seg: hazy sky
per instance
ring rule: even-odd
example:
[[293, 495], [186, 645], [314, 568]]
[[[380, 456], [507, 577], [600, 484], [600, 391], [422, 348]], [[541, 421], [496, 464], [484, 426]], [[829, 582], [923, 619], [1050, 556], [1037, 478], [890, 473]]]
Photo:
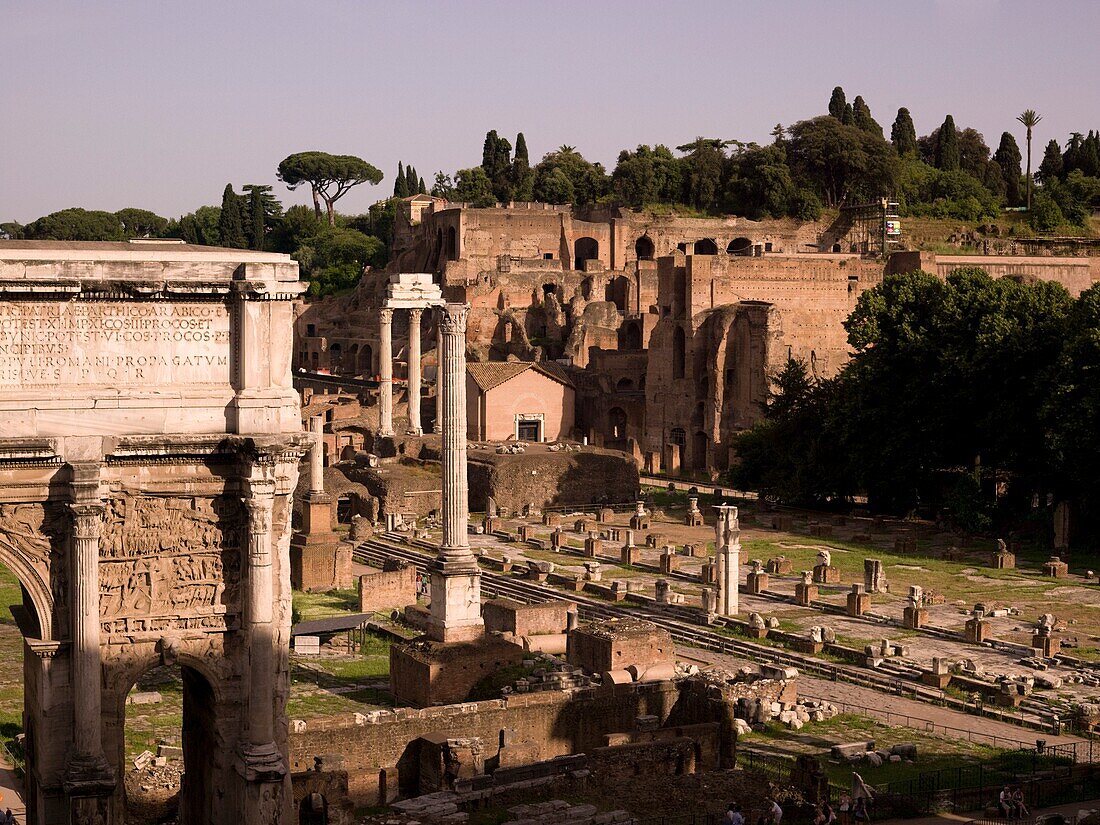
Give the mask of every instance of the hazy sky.
[[272, 183], [285, 203], [308, 202], [307, 192], [290, 193], [274, 179], [277, 163], [290, 152], [312, 149], [361, 155], [386, 172], [382, 185], [358, 187], [339, 204], [341, 211], [359, 211], [390, 192], [398, 159], [413, 163], [429, 185], [434, 173], [478, 164], [485, 130], [493, 128], [510, 139], [524, 131], [533, 161], [563, 143], [611, 167], [620, 149], [643, 143], [683, 144], [698, 135], [764, 141], [777, 121], [786, 125], [824, 112], [833, 85], [843, 85], [849, 100], [861, 93], [887, 132], [899, 105], [911, 109], [919, 135], [929, 132], [950, 111], [959, 126], [976, 126], [994, 148], [1006, 128], [1024, 140], [1015, 116], [1028, 106], [1045, 115], [1035, 135], [1038, 155], [1049, 138], [1100, 127], [1100, 1], [1005, 0], [696, 2], [661, 0], [378, 2], [95, 0], [0, 0], [0, 219], [26, 221], [69, 205], [112, 210], [137, 205], [172, 217], [218, 201], [225, 184]]

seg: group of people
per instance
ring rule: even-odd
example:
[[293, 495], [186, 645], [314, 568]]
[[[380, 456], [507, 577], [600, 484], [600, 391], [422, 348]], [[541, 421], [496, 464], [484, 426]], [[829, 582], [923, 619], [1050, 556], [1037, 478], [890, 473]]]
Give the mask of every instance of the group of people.
[[1025, 803], [1022, 788], [1018, 786], [1005, 785], [998, 798], [998, 806], [1007, 821], [1016, 821], [1031, 815]]
[[[781, 825], [783, 817], [783, 809], [774, 798], [768, 796], [765, 800], [764, 809], [757, 818], [756, 825]], [[723, 825], [748, 825], [745, 814], [740, 804], [731, 802], [723, 819]]]

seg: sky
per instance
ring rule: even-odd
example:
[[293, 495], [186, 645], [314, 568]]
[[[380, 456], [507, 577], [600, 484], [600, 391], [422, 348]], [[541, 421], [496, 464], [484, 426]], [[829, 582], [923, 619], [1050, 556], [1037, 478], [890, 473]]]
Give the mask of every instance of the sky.
[[307, 191], [290, 192], [274, 177], [279, 160], [294, 151], [317, 150], [362, 156], [386, 173], [382, 184], [357, 186], [337, 206], [352, 214], [391, 194], [398, 160], [413, 164], [430, 186], [435, 172], [477, 166], [488, 128], [510, 138], [524, 131], [533, 161], [564, 143], [612, 169], [619, 150], [643, 143], [676, 146], [700, 136], [765, 142], [777, 122], [787, 125], [825, 112], [832, 87], [842, 85], [850, 101], [860, 93], [887, 132], [899, 106], [909, 107], [919, 134], [929, 133], [950, 112], [959, 127], [973, 126], [994, 149], [1002, 131], [1012, 131], [1023, 149], [1025, 133], [1014, 117], [1027, 107], [1044, 115], [1035, 135], [1036, 166], [1048, 139], [1100, 127], [1099, 1], [1093, 0], [913, 0], [903, 3], [832, 0], [553, 0], [341, 1], [161, 0], [0, 0], [0, 221], [29, 220], [68, 206], [115, 211], [132, 205], [173, 217], [219, 201], [225, 184], [271, 183], [286, 205], [310, 202]]

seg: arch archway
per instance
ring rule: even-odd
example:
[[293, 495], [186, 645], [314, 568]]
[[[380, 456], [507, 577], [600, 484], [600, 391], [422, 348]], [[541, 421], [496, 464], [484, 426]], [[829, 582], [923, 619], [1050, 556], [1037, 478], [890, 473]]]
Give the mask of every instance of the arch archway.
[[343, 349], [340, 343], [333, 343], [329, 348], [329, 366], [334, 372], [342, 370]]
[[655, 251], [655, 245], [651, 238], [647, 235], [643, 235], [636, 240], [635, 245], [635, 250], [636, 256], [638, 261], [647, 260], [653, 260]]
[[624, 326], [623, 335], [623, 350], [636, 351], [643, 349], [643, 340], [641, 323], [637, 321], [631, 321]]
[[673, 379], [684, 379], [685, 371], [686, 347], [686, 337], [682, 327], [676, 326], [673, 336], [672, 359]]
[[626, 412], [621, 407], [612, 407], [608, 413], [608, 429], [609, 437], [613, 439], [623, 439], [627, 437], [627, 431], [628, 417]]
[[445, 255], [447, 260], [453, 261], [458, 260], [458, 254], [457, 231], [454, 226], [450, 226], [447, 230], [445, 249]]
[[726, 249], [728, 255], [749, 256], [752, 254], [752, 240], [746, 237], [737, 237], [730, 241]]
[[619, 312], [627, 312], [629, 299], [630, 287], [630, 281], [624, 276], [619, 276], [609, 280], [605, 289], [605, 300], [614, 303]]
[[715, 239], [707, 238], [696, 240], [694, 246], [694, 255], [718, 255], [718, 248]]
[[327, 825], [328, 821], [327, 800], [321, 793], [313, 792], [304, 796], [300, 803], [298, 821], [299, 825]]
[[372, 372], [373, 358], [372, 347], [368, 344], [363, 344], [359, 350], [357, 360], [357, 373], [361, 375], [365, 375], [369, 376]]
[[597, 260], [599, 256], [599, 244], [597, 240], [586, 236], [577, 239], [574, 243], [574, 269], [579, 270], [585, 269], [584, 265], [584, 261], [591, 260]]
[[628, 392], [634, 389], [634, 382], [629, 378], [623, 377], [616, 382], [615, 388], [617, 392]]

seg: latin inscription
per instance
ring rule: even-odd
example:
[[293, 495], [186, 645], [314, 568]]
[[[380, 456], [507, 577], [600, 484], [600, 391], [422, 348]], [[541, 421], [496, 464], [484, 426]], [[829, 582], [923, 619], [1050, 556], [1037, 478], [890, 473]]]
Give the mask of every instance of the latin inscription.
[[220, 303], [189, 303], [109, 301], [79, 302], [22, 302], [0, 303], [0, 387], [25, 387], [85, 384], [147, 386], [170, 384], [224, 384], [229, 382], [230, 324], [228, 309]]

